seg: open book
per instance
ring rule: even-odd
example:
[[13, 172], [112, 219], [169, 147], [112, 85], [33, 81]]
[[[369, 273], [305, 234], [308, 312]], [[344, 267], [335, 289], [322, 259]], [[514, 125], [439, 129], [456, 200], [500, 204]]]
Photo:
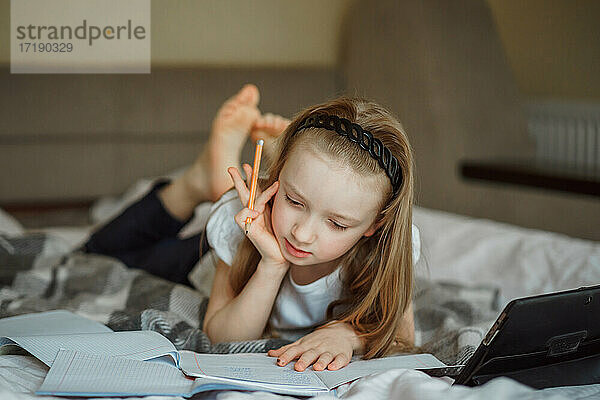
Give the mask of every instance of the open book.
[[354, 361], [338, 371], [315, 371], [311, 369], [301, 372], [294, 371], [292, 362], [284, 367], [276, 366], [276, 359], [265, 354], [228, 354], [224, 355], [200, 354], [188, 351], [177, 351], [170, 341], [158, 333], [147, 331], [113, 332], [103, 325], [66, 311], [55, 311], [8, 318], [0, 320], [0, 350], [7, 351], [19, 346], [51, 367], [42, 385], [35, 394], [75, 396], [122, 396], [175, 395], [187, 397], [202, 391], [221, 389], [256, 390], [301, 396], [310, 396], [330, 391], [343, 384], [373, 373], [385, 371], [394, 368], [407, 368], [428, 371], [438, 371], [449, 368], [430, 354], [404, 355], [365, 361]]

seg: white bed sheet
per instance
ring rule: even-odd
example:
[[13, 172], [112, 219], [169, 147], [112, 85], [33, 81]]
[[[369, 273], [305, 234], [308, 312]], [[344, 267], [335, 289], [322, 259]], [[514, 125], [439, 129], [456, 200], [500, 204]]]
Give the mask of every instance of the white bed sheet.
[[585, 285], [600, 284], [600, 242], [572, 238], [565, 235], [538, 230], [528, 229], [484, 219], [477, 219], [418, 207], [414, 207], [414, 221], [421, 231], [421, 260], [417, 266], [417, 274], [426, 276], [436, 280], [443, 280], [471, 284], [483, 283], [498, 286], [505, 300], [531, 295], [575, 288]]
[[[493, 400], [516, 399], [528, 400], [549, 399], [591, 400], [600, 398], [600, 384], [594, 385], [534, 390], [509, 379], [499, 377], [480, 387], [470, 388], [459, 386], [451, 386], [451, 380], [444, 378], [433, 378], [419, 371], [396, 369], [366, 377], [338, 389], [337, 397], [348, 400], [396, 399], [411, 400], [457, 400], [470, 399]], [[0, 356], [0, 400], [20, 399], [31, 400], [43, 398], [32, 394], [42, 382], [48, 367], [31, 357], [27, 356]], [[292, 397], [260, 392], [246, 392], [225, 391], [204, 393], [194, 398], [228, 400], [277, 399], [291, 399]], [[180, 397], [149, 396], [144, 399], [160, 400], [180, 400]], [[335, 398], [335, 394], [317, 396], [317, 398]], [[43, 399], [57, 399], [59, 398], [45, 395]]]

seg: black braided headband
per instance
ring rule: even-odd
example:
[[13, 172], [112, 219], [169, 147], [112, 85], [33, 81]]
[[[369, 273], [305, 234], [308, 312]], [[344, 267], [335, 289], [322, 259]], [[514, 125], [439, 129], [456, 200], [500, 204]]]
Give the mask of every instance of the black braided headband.
[[403, 181], [401, 168], [397, 158], [393, 156], [390, 150], [378, 139], [373, 137], [371, 133], [363, 129], [360, 125], [351, 122], [347, 119], [333, 115], [325, 114], [312, 114], [304, 119], [297, 128], [296, 132], [309, 127], [320, 128], [334, 131], [360, 146], [364, 150], [368, 151], [371, 156], [375, 159], [384, 170], [388, 176], [392, 184], [394, 195], [398, 193]]

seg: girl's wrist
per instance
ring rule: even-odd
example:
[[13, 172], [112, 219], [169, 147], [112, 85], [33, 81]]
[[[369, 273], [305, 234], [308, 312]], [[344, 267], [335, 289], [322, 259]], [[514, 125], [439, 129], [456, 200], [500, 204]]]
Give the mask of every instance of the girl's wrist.
[[285, 261], [284, 262], [274, 261], [267, 260], [263, 258], [259, 263], [257, 267], [257, 271], [271, 275], [275, 278], [283, 277], [289, 268], [289, 262]]
[[365, 347], [364, 339], [360, 337], [358, 332], [353, 328], [351, 324], [344, 322], [337, 322], [337, 326], [345, 332], [348, 336], [352, 344], [354, 354], [360, 354], [364, 353]]

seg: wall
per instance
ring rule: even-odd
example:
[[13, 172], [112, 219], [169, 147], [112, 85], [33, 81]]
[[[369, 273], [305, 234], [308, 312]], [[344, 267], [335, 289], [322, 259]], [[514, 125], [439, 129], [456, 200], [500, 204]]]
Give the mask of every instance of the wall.
[[[329, 0], [325, 2], [317, 0], [256, 0], [252, 1], [238, 0], [227, 1], [213, 0], [152, 0], [152, 61], [155, 66], [221, 66], [301, 66], [334, 67], [340, 60], [341, 24], [355, 0]], [[600, 2], [596, 0], [485, 0], [489, 5], [509, 64], [521, 92], [527, 97], [549, 97], [600, 101]], [[0, 35], [8, 37], [10, 0], [0, 0]], [[10, 52], [9, 41], [0, 40], [0, 64], [8, 64]]]
[[531, 228], [550, 230], [588, 239], [600, 240], [600, 202], [594, 197], [559, 193], [548, 190], [518, 187], [510, 185], [464, 181], [458, 169], [460, 160], [533, 157], [533, 143], [527, 132], [527, 122], [520, 103], [522, 96], [511, 72], [510, 66], [495, 28], [491, 12], [483, 0], [403, 0], [381, 0], [374, 4], [366, 0], [358, 2], [347, 21], [349, 27], [361, 23], [361, 31], [347, 29], [343, 66], [349, 92], [362, 94], [374, 98], [388, 106], [403, 122], [415, 152], [416, 166], [416, 200], [419, 205], [466, 215], [492, 219]]
[[542, 98], [554, 98], [600, 102], [600, 0], [487, 0], [491, 8], [506, 55], [521, 92], [527, 97]]
[[[339, 58], [340, 27], [346, 10], [352, 0], [301, 0], [254, 0], [250, 1], [240, 0], [225, 1], [219, 0], [152, 0], [151, 7], [152, 62], [154, 66], [258, 66], [333, 67]], [[10, 0], [0, 0], [0, 28], [2, 37], [8, 38]], [[8, 64], [10, 58], [10, 44], [5, 40], [0, 40], [0, 63]]]

